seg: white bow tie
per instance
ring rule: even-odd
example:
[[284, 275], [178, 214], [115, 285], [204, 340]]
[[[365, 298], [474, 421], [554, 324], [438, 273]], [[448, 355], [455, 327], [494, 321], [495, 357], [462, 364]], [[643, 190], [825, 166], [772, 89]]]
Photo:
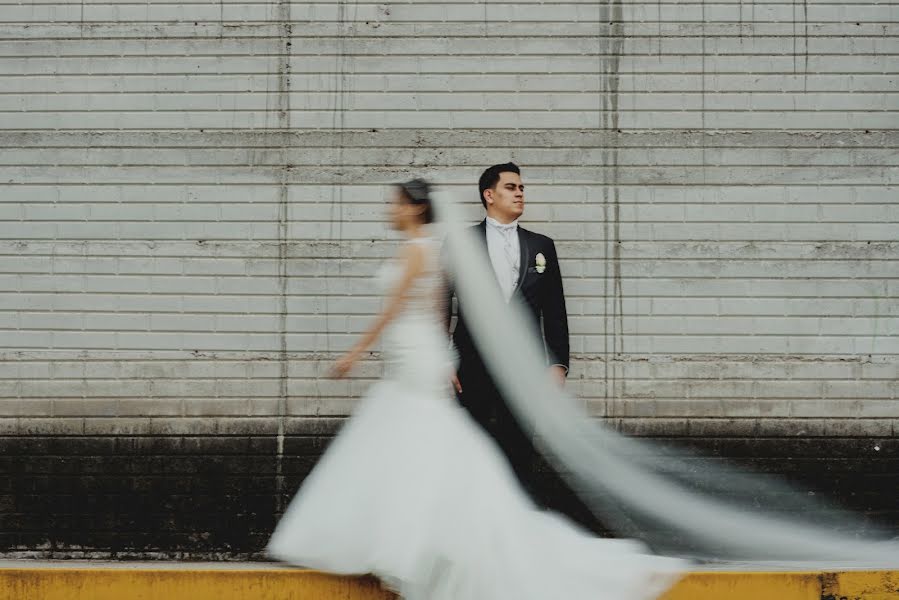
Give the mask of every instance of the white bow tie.
[[503, 224], [496, 221], [490, 218], [487, 222], [490, 226], [505, 234], [516, 230], [518, 226], [517, 220], [507, 224]]

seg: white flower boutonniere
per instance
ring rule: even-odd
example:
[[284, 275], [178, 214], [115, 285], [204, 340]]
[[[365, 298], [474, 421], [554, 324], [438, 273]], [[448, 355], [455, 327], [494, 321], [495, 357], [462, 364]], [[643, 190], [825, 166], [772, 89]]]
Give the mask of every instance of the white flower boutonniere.
[[538, 253], [535, 258], [535, 266], [537, 273], [541, 274], [545, 271], [546, 267], [546, 259], [542, 253]]

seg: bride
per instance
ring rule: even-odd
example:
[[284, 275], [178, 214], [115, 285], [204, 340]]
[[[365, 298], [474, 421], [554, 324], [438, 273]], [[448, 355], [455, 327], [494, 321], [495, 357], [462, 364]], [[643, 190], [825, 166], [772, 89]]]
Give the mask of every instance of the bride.
[[522, 490], [500, 450], [456, 402], [449, 386], [453, 368], [444, 322], [440, 242], [429, 233], [433, 210], [426, 181], [417, 179], [397, 186], [389, 211], [390, 222], [405, 238], [398, 257], [384, 266], [377, 278], [386, 296], [383, 311], [353, 349], [335, 363], [332, 375], [343, 378], [375, 340], [383, 338], [385, 376], [371, 388], [302, 486], [277, 527], [266, 550], [272, 557], [293, 564], [341, 574], [374, 574], [408, 600], [643, 599], [659, 596], [685, 568], [680, 560], [650, 555], [637, 541], [595, 538], [560, 516], [538, 510]]

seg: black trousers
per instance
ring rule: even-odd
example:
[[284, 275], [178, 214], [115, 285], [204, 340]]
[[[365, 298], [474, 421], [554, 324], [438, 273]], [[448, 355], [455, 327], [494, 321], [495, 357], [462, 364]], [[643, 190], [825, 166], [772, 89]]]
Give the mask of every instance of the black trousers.
[[460, 370], [460, 377], [463, 393], [457, 395], [459, 402], [497, 443], [505, 455], [523, 488], [538, 506], [564, 515], [586, 529], [598, 535], [607, 534], [607, 530], [559, 473], [544, 457], [534, 444], [532, 436], [525, 431], [491, 381], [480, 378], [463, 377], [464, 372]]

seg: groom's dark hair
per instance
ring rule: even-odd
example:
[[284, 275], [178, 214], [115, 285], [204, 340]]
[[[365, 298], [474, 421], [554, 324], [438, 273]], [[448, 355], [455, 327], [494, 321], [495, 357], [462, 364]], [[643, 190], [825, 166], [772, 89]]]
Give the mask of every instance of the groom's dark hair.
[[520, 167], [511, 162], [491, 166], [484, 171], [480, 177], [479, 182], [480, 201], [486, 210], [487, 204], [483, 194], [485, 190], [494, 188], [500, 180], [501, 173], [506, 172], [511, 172], [520, 175]]

